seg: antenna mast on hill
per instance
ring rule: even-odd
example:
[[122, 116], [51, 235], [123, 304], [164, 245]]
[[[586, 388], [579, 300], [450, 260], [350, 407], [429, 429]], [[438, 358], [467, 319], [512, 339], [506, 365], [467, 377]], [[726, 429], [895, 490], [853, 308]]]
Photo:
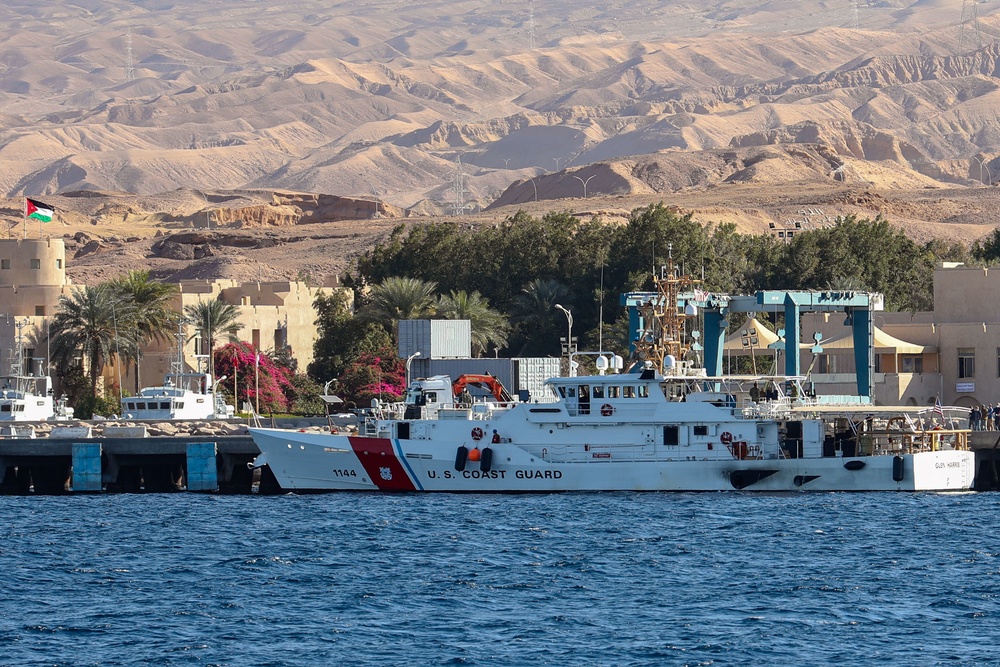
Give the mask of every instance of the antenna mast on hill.
[[126, 81], [131, 81], [135, 79], [132, 45], [132, 36], [131, 29], [129, 26], [126, 36], [126, 53], [125, 76]]
[[529, 0], [529, 16], [527, 26], [528, 30], [529, 50], [535, 50], [535, 32], [534, 13], [533, 9], [534, 5], [534, 0]]
[[[968, 42], [974, 42], [975, 49], [979, 49], [983, 47], [978, 14], [977, 4], [976, 0], [963, 0], [962, 7], [962, 12], [959, 51], [964, 52]], [[971, 35], [968, 33], [975, 33]]]
[[859, 0], [852, 0], [851, 4], [852, 18], [852, 28], [855, 30], [859, 30]]

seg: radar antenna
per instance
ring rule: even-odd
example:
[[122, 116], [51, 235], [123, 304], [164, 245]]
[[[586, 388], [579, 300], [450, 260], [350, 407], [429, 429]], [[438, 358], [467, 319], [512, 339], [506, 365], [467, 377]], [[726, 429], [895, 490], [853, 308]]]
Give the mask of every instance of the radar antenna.
[[684, 340], [684, 326], [686, 319], [695, 315], [678, 302], [682, 292], [692, 292], [702, 281], [683, 276], [675, 266], [672, 256], [672, 244], [668, 244], [668, 257], [666, 265], [660, 267], [659, 275], [653, 278], [657, 295], [638, 308], [642, 325], [636, 345], [636, 356], [641, 360], [653, 362], [657, 370], [662, 370], [664, 360], [669, 354], [679, 361], [688, 350]]

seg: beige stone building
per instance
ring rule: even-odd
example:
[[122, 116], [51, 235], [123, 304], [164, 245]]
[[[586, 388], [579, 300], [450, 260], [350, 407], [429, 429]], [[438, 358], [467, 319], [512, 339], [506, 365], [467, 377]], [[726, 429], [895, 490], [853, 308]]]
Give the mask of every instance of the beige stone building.
[[[170, 306], [173, 311], [183, 313], [187, 307], [203, 301], [219, 300], [237, 307], [240, 311], [238, 339], [252, 344], [263, 352], [287, 348], [291, 356], [297, 360], [299, 369], [302, 373], [313, 359], [313, 345], [317, 337], [316, 314], [312, 304], [318, 293], [330, 294], [336, 286], [315, 287], [299, 282], [240, 283], [230, 280], [192, 280], [179, 283], [179, 294]], [[152, 344], [144, 350], [139, 380], [141, 385], [158, 383], [176, 358], [177, 344], [173, 341]], [[197, 368], [197, 354], [207, 354], [206, 342], [193, 338], [194, 330], [189, 324], [185, 330], [185, 358], [190, 368]], [[134, 391], [135, 381], [130, 368], [122, 370], [122, 385], [127, 390]], [[227, 341], [225, 335], [218, 335], [215, 346], [224, 345]], [[112, 375], [107, 380], [117, 382], [117, 378]]]
[[[35, 368], [48, 368], [47, 323], [56, 310], [61, 296], [70, 294], [74, 287], [66, 273], [65, 243], [59, 238], [46, 239], [0, 239], [0, 365], [2, 374], [8, 371], [18, 325], [22, 322], [27, 356], [36, 358]], [[330, 294], [337, 285], [313, 286], [298, 282], [239, 283], [229, 280], [214, 281], [183, 281], [171, 309], [181, 313], [186, 306], [205, 300], [218, 299], [238, 307], [242, 326], [238, 335], [239, 340], [252, 343], [263, 351], [287, 348], [303, 372], [313, 358], [313, 345], [317, 334], [313, 301], [319, 292]], [[176, 357], [176, 341], [151, 345], [144, 353], [139, 379], [142, 385], [158, 384]], [[134, 389], [136, 379], [131, 368], [107, 367], [102, 374], [107, 387], [120, 382], [125, 389]], [[198, 369], [197, 340], [188, 340], [194, 331], [188, 326], [184, 348], [187, 369]]]
[[8, 373], [14, 352], [18, 328], [21, 323], [27, 358], [36, 360], [25, 371], [43, 373], [47, 371], [46, 329], [48, 318], [54, 313], [60, 297], [70, 291], [71, 283], [66, 274], [65, 244], [61, 238], [49, 239], [0, 239], [0, 373]]
[[[929, 312], [878, 312], [874, 313], [875, 337], [875, 400], [881, 404], [933, 405], [938, 396], [943, 404], [970, 406], [976, 403], [1000, 403], [1000, 310], [995, 303], [1000, 294], [1000, 269], [973, 268], [960, 264], [945, 263], [934, 272], [934, 310]], [[803, 370], [813, 364], [813, 379], [822, 393], [840, 393], [853, 386], [855, 365], [848, 327], [844, 326], [844, 318], [833, 315], [811, 314], [803, 317], [802, 331], [805, 339], [815, 330], [823, 333], [825, 350], [813, 361], [811, 354], [803, 354]]]

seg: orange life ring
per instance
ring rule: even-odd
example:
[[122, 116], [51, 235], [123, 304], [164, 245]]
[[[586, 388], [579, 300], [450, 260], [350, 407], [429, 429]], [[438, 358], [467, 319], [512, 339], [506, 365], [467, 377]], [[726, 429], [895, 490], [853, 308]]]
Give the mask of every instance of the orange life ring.
[[474, 427], [471, 432], [471, 436], [476, 442], [482, 439], [484, 435], [483, 429], [479, 427]]
[[600, 410], [600, 414], [605, 417], [612, 416], [615, 411], [615, 407], [610, 404], [606, 403], [601, 406]]

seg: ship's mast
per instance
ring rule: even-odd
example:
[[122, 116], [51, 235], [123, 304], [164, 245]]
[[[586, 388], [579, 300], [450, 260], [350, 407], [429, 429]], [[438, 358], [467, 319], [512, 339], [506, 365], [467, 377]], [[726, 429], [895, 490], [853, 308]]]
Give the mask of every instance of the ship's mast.
[[672, 259], [672, 244], [668, 244], [668, 252], [667, 265], [661, 266], [659, 276], [654, 275], [653, 279], [657, 295], [638, 308], [643, 327], [636, 343], [636, 355], [640, 360], [651, 361], [656, 369], [662, 372], [664, 360], [669, 355], [680, 361], [689, 348], [684, 341], [685, 321], [695, 314], [687, 312], [683, 305], [679, 304], [679, 295], [685, 292], [691, 293], [701, 281], [692, 279], [687, 276], [681, 276]]

